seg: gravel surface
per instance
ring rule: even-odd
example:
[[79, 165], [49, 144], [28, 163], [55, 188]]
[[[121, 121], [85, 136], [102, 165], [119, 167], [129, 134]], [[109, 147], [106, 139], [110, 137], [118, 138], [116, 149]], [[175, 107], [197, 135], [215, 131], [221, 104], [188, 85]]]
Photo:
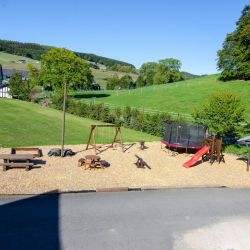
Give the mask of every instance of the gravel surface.
[[[250, 187], [250, 172], [246, 172], [246, 163], [238, 157], [233, 155], [225, 154], [225, 159], [226, 163], [215, 163], [211, 166], [208, 162], [201, 163], [194, 167], [187, 169], [181, 166], [184, 162], [191, 158], [191, 154], [179, 154], [172, 157], [172, 153], [165, 149], [161, 149], [160, 142], [146, 143], [147, 148], [143, 151], [139, 149], [139, 144], [130, 145], [126, 145], [127, 150], [124, 154], [119, 146], [113, 149], [109, 148], [105, 151], [99, 154], [102, 159], [108, 161], [111, 165], [107, 169], [84, 170], [84, 167], [78, 167], [78, 159], [90, 154], [94, 154], [94, 149], [85, 150], [86, 145], [68, 145], [64, 148], [69, 148], [78, 153], [75, 156], [62, 158], [58, 157], [48, 157], [47, 154], [50, 149], [59, 146], [41, 147], [44, 156], [40, 159], [46, 162], [43, 164], [36, 164], [42, 168], [35, 168], [29, 171], [21, 168], [15, 169], [10, 169], [6, 172], [0, 171], [0, 194], [38, 194], [55, 190], [60, 192], [73, 191], [90, 190], [99, 188], [122, 187], [128, 187], [133, 188], [163, 186], [161, 187], [186, 186], [216, 186], [239, 187]], [[135, 166], [136, 159], [135, 154], [143, 158], [151, 168], [139, 169]], [[10, 149], [4, 148], [0, 148], [0, 153], [10, 153]]]

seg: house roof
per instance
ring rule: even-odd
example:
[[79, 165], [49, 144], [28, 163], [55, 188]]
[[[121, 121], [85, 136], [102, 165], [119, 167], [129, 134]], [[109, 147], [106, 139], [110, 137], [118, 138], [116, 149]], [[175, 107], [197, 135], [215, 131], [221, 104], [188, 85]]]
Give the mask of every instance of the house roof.
[[8, 69], [3, 69], [3, 75], [8, 76], [6, 77], [10, 77], [12, 74], [17, 73], [18, 73], [22, 74], [22, 77], [28, 77], [28, 74], [29, 72], [25, 70]]

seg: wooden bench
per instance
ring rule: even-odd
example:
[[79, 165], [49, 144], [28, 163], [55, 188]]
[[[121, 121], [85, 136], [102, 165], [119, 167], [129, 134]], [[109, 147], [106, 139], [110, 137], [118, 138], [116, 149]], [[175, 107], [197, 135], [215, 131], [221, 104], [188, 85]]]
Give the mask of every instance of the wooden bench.
[[40, 148], [32, 147], [14, 147], [16, 148], [11, 148], [11, 154], [16, 154], [18, 152], [22, 151], [27, 152], [28, 150], [28, 152], [32, 151], [36, 152], [32, 155], [34, 155], [34, 157], [41, 157], [42, 155], [42, 150]]
[[3, 159], [3, 171], [6, 171], [8, 168], [13, 167], [25, 167], [26, 171], [27, 171], [35, 164], [31, 161], [34, 159], [34, 155], [30, 154], [1, 154], [0, 157], [0, 159]]
[[31, 169], [29, 168], [35, 165], [31, 162], [27, 162], [23, 163], [20, 162], [16, 163], [18, 162], [13, 163], [15, 162], [11, 162], [9, 163], [3, 163], [3, 171], [7, 171], [8, 169], [8, 167], [15, 167], [13, 168], [17, 167], [21, 167], [19, 168], [25, 167], [26, 172], [27, 171]]

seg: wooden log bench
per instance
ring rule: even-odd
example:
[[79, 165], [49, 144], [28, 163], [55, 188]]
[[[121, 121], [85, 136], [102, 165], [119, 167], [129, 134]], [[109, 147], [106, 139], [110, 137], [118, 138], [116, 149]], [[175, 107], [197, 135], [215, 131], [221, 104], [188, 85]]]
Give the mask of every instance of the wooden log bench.
[[2, 160], [4, 161], [2, 165], [3, 167], [3, 171], [6, 171], [8, 168], [15, 167], [13, 168], [18, 167], [22, 168], [22, 167], [26, 169], [26, 171], [30, 170], [31, 167], [35, 165], [34, 164], [32, 161], [34, 159], [34, 155], [30, 154], [1, 154], [0, 157], [0, 159], [4, 159]]

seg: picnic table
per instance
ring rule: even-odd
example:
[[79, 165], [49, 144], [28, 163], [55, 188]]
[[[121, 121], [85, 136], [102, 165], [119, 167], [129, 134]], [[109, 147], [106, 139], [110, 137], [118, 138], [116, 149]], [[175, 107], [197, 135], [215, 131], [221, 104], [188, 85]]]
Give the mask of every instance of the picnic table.
[[10, 167], [25, 167], [26, 171], [27, 171], [35, 164], [31, 161], [33, 160], [35, 156], [32, 154], [0, 154], [0, 159], [3, 159], [3, 171], [5, 171]]
[[104, 169], [106, 167], [102, 164], [101, 159], [101, 157], [96, 155], [86, 155], [85, 158], [82, 158], [78, 160], [78, 166], [82, 166], [83, 165], [85, 166], [85, 170], [88, 169], [93, 169], [100, 168]]

